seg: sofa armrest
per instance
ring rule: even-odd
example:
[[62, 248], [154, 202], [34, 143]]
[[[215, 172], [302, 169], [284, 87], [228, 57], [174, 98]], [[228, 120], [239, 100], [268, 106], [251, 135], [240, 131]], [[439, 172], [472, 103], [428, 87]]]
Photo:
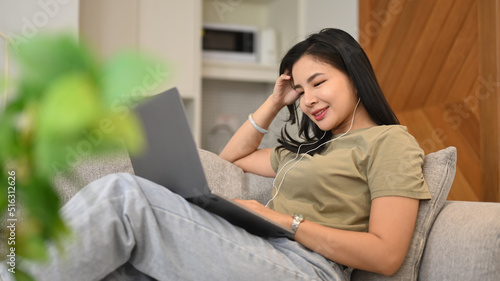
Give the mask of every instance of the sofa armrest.
[[[272, 186], [272, 179], [248, 173], [244, 173], [242, 169], [211, 152], [199, 148], [199, 153], [208, 183], [212, 190], [224, 195], [229, 198], [254, 199], [264, 204], [269, 198]], [[134, 174], [128, 153], [125, 148], [107, 154], [79, 159], [70, 165], [74, 167], [64, 176], [59, 176], [53, 179], [53, 183], [60, 195], [63, 204], [71, 198], [82, 187], [95, 180], [111, 173], [123, 172]]]
[[127, 173], [134, 174], [134, 173], [128, 152], [124, 146], [120, 146], [115, 150], [108, 153], [97, 155], [90, 157], [75, 157], [74, 162], [64, 164], [71, 166], [68, 172], [64, 174], [59, 174], [52, 180], [52, 184], [59, 194], [61, 199], [61, 203], [64, 204], [70, 199], [82, 188], [91, 182], [109, 174], [122, 172]]
[[434, 223], [428, 238], [423, 257], [419, 274], [419, 280], [497, 280], [500, 275], [500, 203], [469, 202], [447, 201]]
[[260, 203], [265, 204], [270, 197], [272, 189], [272, 178], [268, 178], [249, 173], [245, 173], [242, 169], [231, 163], [221, 158], [217, 155], [211, 152], [199, 148], [199, 154], [208, 183], [211, 189], [229, 198], [252, 199], [259, 201]]

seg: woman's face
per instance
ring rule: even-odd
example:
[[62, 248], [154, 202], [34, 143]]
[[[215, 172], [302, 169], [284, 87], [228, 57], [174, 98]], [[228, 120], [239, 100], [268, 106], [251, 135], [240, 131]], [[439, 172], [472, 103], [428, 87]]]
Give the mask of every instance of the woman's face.
[[[324, 131], [331, 130], [333, 134], [345, 133], [351, 125], [352, 116], [358, 100], [355, 88], [350, 79], [343, 73], [334, 67], [315, 58], [309, 55], [305, 55], [298, 60], [294, 65], [292, 71], [293, 84], [295, 89], [300, 95], [300, 106], [302, 111]], [[360, 110], [361, 103], [357, 110]], [[357, 127], [353, 125], [353, 130]], [[356, 119], [359, 118], [357, 113]]]

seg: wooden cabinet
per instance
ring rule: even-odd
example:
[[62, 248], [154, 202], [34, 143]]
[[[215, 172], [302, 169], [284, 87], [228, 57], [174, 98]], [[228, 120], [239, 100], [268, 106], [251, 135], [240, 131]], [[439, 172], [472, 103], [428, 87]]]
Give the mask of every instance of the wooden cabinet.
[[132, 48], [152, 55], [167, 63], [169, 69], [167, 82], [160, 84], [155, 92], [160, 92], [174, 86], [178, 87], [184, 101], [189, 119], [196, 141], [200, 141], [201, 106], [201, 0], [185, 0], [181, 1], [169, 0], [88, 0], [80, 2], [80, 32], [82, 37], [95, 47], [97, 52], [105, 58], [119, 51]]

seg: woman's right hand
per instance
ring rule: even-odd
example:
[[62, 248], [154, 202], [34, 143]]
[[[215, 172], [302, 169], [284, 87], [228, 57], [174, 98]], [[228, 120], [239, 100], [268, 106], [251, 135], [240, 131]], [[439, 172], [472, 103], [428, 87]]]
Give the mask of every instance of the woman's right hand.
[[274, 102], [282, 107], [292, 104], [298, 99], [299, 95], [297, 92], [292, 86], [291, 76], [287, 73], [283, 73], [285, 74], [280, 75], [276, 81], [271, 98], [273, 102]]

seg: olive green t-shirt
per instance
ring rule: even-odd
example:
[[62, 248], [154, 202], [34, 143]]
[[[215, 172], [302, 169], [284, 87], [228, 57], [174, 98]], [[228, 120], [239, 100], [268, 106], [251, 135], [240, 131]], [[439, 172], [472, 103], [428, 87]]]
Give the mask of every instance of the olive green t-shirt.
[[422, 169], [424, 154], [414, 137], [409, 134], [406, 127], [399, 125], [388, 125], [355, 130], [327, 144], [327, 148], [322, 152], [313, 156], [307, 154], [299, 161], [305, 151], [300, 151], [299, 155], [284, 149], [274, 149], [271, 155], [271, 165], [277, 174], [274, 184], [273, 196], [279, 186], [278, 195], [270, 202], [269, 207], [279, 212], [287, 214], [299, 213], [303, 215], [305, 219], [326, 226], [341, 229], [357, 231], [368, 231], [369, 214], [372, 200], [378, 197], [387, 196], [399, 196], [420, 199], [430, 199], [430, 193], [423, 177]]

